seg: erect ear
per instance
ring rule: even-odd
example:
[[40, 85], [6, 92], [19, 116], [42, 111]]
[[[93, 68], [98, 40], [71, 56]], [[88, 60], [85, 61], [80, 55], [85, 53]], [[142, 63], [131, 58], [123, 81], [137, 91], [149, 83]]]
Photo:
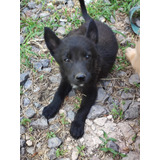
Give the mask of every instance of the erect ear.
[[99, 42], [98, 41], [98, 30], [94, 20], [92, 18], [89, 23], [88, 29], [86, 35], [87, 37], [95, 43]]
[[44, 29], [44, 36], [45, 42], [52, 55], [54, 54], [54, 49], [56, 49], [59, 45], [61, 42], [61, 41], [50, 28], [46, 27]]

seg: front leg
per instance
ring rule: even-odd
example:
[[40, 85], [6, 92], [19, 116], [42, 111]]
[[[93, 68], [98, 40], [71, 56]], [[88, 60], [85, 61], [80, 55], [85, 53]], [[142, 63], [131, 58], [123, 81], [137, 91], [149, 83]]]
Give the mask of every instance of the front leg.
[[63, 78], [58, 89], [55, 94], [53, 101], [47, 106], [43, 109], [42, 115], [45, 116], [46, 119], [49, 119], [54, 117], [59, 110], [65, 98], [71, 90], [72, 88], [70, 84], [64, 79]]
[[93, 105], [94, 105], [97, 95], [97, 88], [96, 86], [93, 86], [86, 88], [83, 93], [85, 94], [82, 98], [82, 102], [80, 108], [77, 113], [74, 120], [71, 125], [70, 134], [71, 134], [73, 138], [77, 139], [83, 136], [84, 132], [85, 121], [90, 110], [92, 106]]

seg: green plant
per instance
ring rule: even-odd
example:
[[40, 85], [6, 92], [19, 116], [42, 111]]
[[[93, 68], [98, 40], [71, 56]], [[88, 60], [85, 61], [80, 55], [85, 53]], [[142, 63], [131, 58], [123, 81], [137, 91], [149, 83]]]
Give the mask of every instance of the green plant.
[[62, 147], [61, 148], [57, 148], [56, 152], [56, 156], [57, 158], [64, 155], [67, 151], [68, 150], [63, 150]]
[[26, 118], [23, 118], [20, 123], [20, 124], [25, 126], [26, 125], [31, 122], [31, 120]]
[[33, 131], [33, 127], [30, 127], [29, 130], [29, 132], [32, 132]]
[[134, 82], [134, 85], [138, 88], [140, 88], [140, 83], [138, 83]]
[[85, 146], [83, 145], [81, 146], [77, 146], [78, 152], [78, 153], [80, 156], [84, 156], [84, 152]]
[[122, 100], [121, 104], [122, 102], [122, 105], [125, 105], [126, 102]]
[[69, 124], [69, 122], [67, 121], [65, 116], [63, 112], [62, 114], [60, 114], [61, 119], [60, 120], [63, 125]]
[[134, 143], [137, 137], [136, 133], [132, 138], [132, 140]]
[[30, 138], [31, 141], [34, 141], [34, 137], [32, 135]]
[[57, 136], [51, 131], [52, 132], [47, 132], [47, 139], [53, 138]]
[[107, 153], [108, 152], [112, 153], [113, 154], [113, 158], [117, 157], [115, 156], [126, 157], [126, 155], [116, 151], [114, 149], [107, 147], [107, 143], [110, 141], [116, 142], [117, 140], [113, 138], [109, 138], [105, 131], [103, 129], [103, 137], [105, 138], [99, 137], [99, 139], [104, 143], [102, 144], [101, 145], [100, 151], [101, 150]]
[[43, 80], [44, 76], [45, 75], [41, 75], [39, 78], [41, 79], [39, 80]]
[[124, 88], [124, 92], [127, 93], [129, 90], [129, 88]]
[[23, 95], [23, 86], [20, 86], [20, 95]]
[[117, 106], [118, 105], [113, 104], [113, 108], [111, 112], [112, 115], [114, 119], [117, 119], [118, 118], [122, 120], [123, 118], [123, 110]]
[[75, 97], [78, 102], [76, 103], [74, 103], [75, 109], [79, 109], [80, 107], [81, 102], [81, 98], [77, 97]]

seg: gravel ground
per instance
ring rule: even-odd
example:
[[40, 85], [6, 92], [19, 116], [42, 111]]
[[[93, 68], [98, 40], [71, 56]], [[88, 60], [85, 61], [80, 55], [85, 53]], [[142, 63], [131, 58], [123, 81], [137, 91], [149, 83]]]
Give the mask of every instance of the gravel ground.
[[[20, 130], [20, 150], [21, 160], [28, 160], [32, 159], [37, 160], [51, 160], [55, 159], [60, 160], [112, 160], [114, 156], [110, 153], [106, 153], [100, 150], [102, 142], [98, 137], [103, 137], [103, 130], [110, 137], [118, 140], [115, 142], [110, 141], [107, 145], [117, 151], [128, 156], [121, 159], [125, 160], [139, 160], [140, 152], [140, 92], [139, 85], [140, 81], [138, 76], [134, 72], [130, 64], [128, 66], [118, 70], [118, 69], [113, 70], [106, 79], [102, 79], [98, 84], [99, 89], [96, 103], [91, 110], [86, 121], [84, 136], [78, 140], [74, 140], [69, 133], [70, 125], [74, 118], [76, 112], [79, 106], [81, 94], [73, 89], [67, 98], [66, 98], [62, 107], [58, 114], [48, 122], [42, 115], [43, 108], [50, 103], [59, 84], [61, 78], [59, 72], [58, 66], [56, 62], [52, 60], [51, 56], [42, 58], [37, 57], [37, 58], [31, 56], [30, 61], [33, 66], [33, 69], [27, 68], [23, 69], [20, 76], [21, 93], [20, 118], [21, 123]], [[117, 30], [126, 35], [126, 39], [120, 34], [116, 34], [117, 40], [121, 46], [126, 46], [126, 42], [134, 42], [137, 38], [132, 31], [130, 27], [127, 15], [117, 12], [115, 20], [112, 16], [111, 19], [111, 23], [107, 22], [105, 18], [101, 16], [101, 21], [110, 25], [112, 25], [112, 30]], [[27, 7], [21, 9], [21, 16], [26, 18], [34, 16], [42, 18], [49, 18], [50, 12], [48, 11], [41, 11], [41, 7], [33, 1], [29, 1]], [[35, 53], [49, 53], [42, 37], [35, 37], [37, 38], [30, 42], [32, 49]], [[69, 10], [73, 10], [73, 6], [79, 5], [75, 1], [67, 0], [59, 0], [54, 4], [57, 9], [69, 8]], [[60, 22], [61, 26], [55, 29], [59, 37], [64, 37], [66, 27], [68, 24], [64, 16]], [[22, 27], [21, 32], [20, 43], [24, 44], [24, 30]], [[119, 49], [118, 56], [122, 55], [122, 49]], [[26, 124], [24, 123], [25, 119], [31, 119]], [[51, 6], [51, 1], [49, 0], [46, 3]], [[78, 148], [83, 147], [84, 148], [79, 152]], [[118, 157], [114, 159], [120, 159], [120, 157]], [[118, 59], [116, 63], [118, 66]]]

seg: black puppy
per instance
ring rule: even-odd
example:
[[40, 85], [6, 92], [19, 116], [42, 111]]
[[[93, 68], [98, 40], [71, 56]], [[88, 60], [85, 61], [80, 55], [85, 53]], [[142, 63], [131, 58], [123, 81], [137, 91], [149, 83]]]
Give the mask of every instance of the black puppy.
[[48, 106], [43, 109], [43, 115], [48, 119], [54, 117], [59, 110], [65, 98], [71, 90], [72, 88], [76, 88], [80, 89], [83, 94], [82, 101], [80, 108], [77, 113], [74, 120], [71, 125], [70, 133], [73, 138], [77, 139], [83, 136], [84, 132], [84, 127], [86, 118], [89, 112], [92, 105], [94, 105], [97, 95], [97, 81], [101, 78], [106, 77], [113, 65], [115, 60], [118, 49], [117, 41], [114, 34], [110, 28], [105, 24], [101, 23], [100, 21], [94, 20], [87, 14], [86, 8], [83, 0], [79, 0], [81, 7], [82, 12], [85, 22], [82, 26], [77, 29], [70, 32], [64, 39], [60, 40], [55, 34], [52, 30], [46, 27], [44, 30], [44, 38], [47, 46], [51, 54], [55, 59], [59, 65], [62, 78], [60, 85], [56, 93], [52, 102]]

